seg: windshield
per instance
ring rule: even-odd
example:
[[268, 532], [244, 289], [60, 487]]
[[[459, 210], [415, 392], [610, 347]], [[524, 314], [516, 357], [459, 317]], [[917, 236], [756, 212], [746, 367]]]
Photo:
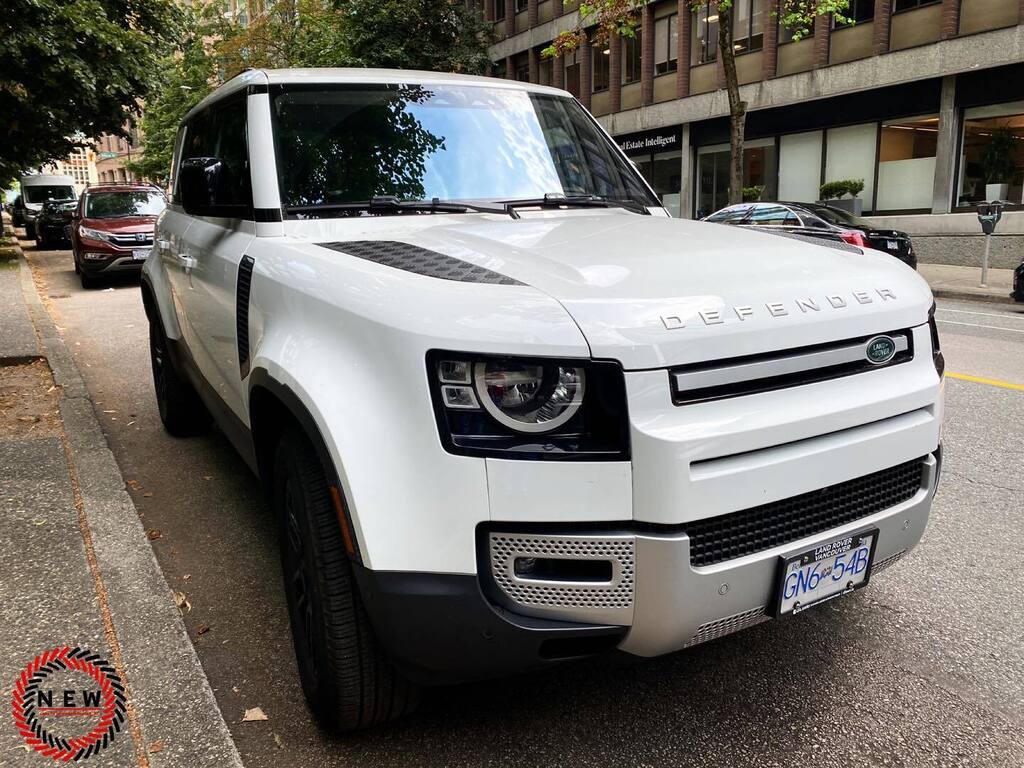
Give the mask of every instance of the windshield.
[[806, 207], [819, 217], [831, 224], [842, 226], [870, 227], [870, 225], [864, 220], [846, 211], [828, 206], [816, 205], [807, 205]]
[[133, 216], [157, 216], [166, 207], [163, 193], [146, 191], [119, 191], [94, 193], [88, 196], [85, 217], [90, 218], [109, 218]]
[[43, 203], [49, 201], [72, 201], [76, 199], [75, 190], [73, 186], [67, 185], [24, 185], [23, 190], [24, 200], [28, 203]]
[[567, 98], [508, 89], [468, 86], [285, 86], [275, 89], [273, 106], [276, 151], [282, 199], [287, 207], [324, 205], [365, 201], [377, 196], [393, 196], [401, 200], [475, 200], [492, 201], [542, 197], [548, 193], [570, 196], [591, 195], [649, 206], [660, 205], [628, 163], [576, 102]]

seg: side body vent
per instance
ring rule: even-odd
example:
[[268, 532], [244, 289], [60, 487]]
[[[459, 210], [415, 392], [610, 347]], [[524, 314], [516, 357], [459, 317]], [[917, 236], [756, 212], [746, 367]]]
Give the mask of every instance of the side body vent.
[[402, 242], [401, 241], [344, 241], [318, 244], [323, 247], [386, 266], [434, 278], [463, 282], [505, 285], [523, 285], [520, 282], [483, 267], [475, 265], [447, 255]]
[[250, 369], [249, 348], [249, 309], [252, 274], [255, 260], [248, 256], [243, 256], [239, 266], [236, 290], [236, 335], [241, 379], [244, 379], [248, 374]]

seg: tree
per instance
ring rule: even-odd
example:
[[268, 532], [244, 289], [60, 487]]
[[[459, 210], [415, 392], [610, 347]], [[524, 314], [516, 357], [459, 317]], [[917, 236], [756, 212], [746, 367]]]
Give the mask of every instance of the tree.
[[[705, 6], [718, 17], [718, 54], [723, 66], [730, 112], [730, 171], [729, 204], [743, 202], [743, 147], [747, 106], [741, 97], [737, 74], [733, 32], [734, 0], [690, 0], [691, 9], [698, 11]], [[648, 0], [585, 0], [580, 3], [577, 27], [562, 33], [541, 53], [546, 57], [561, 55], [575, 51], [588, 41], [587, 28], [596, 27], [592, 45], [604, 45], [612, 35], [635, 36], [637, 10]], [[799, 40], [809, 34], [817, 16], [833, 16], [838, 23], [853, 24], [853, 20], [844, 15], [850, 0], [779, 0], [778, 9], [771, 21], [777, 19], [787, 29], [791, 31], [793, 40]], [[680, 62], [679, 66], [686, 66], [687, 62]]]
[[484, 22], [479, 11], [468, 9], [464, 0], [338, 0], [338, 6], [344, 13], [344, 35], [346, 39], [348, 66], [414, 69], [473, 74], [487, 74], [491, 63], [488, 48], [493, 39], [493, 25]]
[[214, 42], [223, 28], [222, 8], [215, 3], [202, 7], [184, 7], [179, 40], [174, 50], [162, 59], [159, 65], [161, 78], [146, 106], [140, 124], [142, 140], [142, 150], [133, 161], [125, 164], [132, 174], [164, 183], [169, 173], [178, 126], [186, 114], [208, 94], [219, 81], [218, 62], [214, 55]]
[[75, 147], [87, 145], [89, 138], [106, 133], [128, 137], [126, 126], [140, 111], [140, 103], [153, 87], [160, 58], [176, 36], [180, 15], [175, 0], [7, 0], [2, 15], [4, 61], [0, 69], [0, 114], [6, 128], [0, 146], [0, 178], [9, 179], [19, 172], [68, 155]]

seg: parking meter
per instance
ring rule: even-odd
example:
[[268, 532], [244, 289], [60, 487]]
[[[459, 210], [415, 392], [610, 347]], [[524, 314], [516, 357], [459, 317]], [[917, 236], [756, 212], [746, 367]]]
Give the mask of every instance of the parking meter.
[[980, 287], [987, 288], [987, 276], [991, 242], [991, 237], [1002, 214], [1003, 205], [1000, 201], [981, 202], [977, 206], [977, 213], [985, 238], [985, 245], [982, 264], [982, 271]]
[[996, 225], [1001, 218], [1003, 204], [998, 201], [993, 201], [989, 203], [984, 202], [977, 204], [977, 215], [985, 235], [990, 235], [994, 233]]

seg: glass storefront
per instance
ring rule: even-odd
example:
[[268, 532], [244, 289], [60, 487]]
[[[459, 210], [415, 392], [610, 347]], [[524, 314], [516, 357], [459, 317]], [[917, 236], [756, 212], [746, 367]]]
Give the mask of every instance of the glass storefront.
[[958, 206], [970, 206], [980, 201], [998, 199], [1014, 204], [1024, 203], [1024, 101], [1008, 104], [965, 109], [959, 175]]
[[[730, 153], [728, 143], [703, 147], [697, 149], [697, 181], [696, 212], [697, 218], [702, 218], [729, 204]], [[743, 164], [744, 197], [749, 200], [775, 200], [777, 193], [778, 169], [775, 139], [761, 139], [744, 141]]]
[[616, 137], [616, 140], [654, 190], [664, 206], [673, 217], [681, 217], [682, 160], [681, 143], [682, 132], [681, 125], [660, 130], [647, 131]]
[[932, 201], [932, 188], [936, 163], [938, 128], [938, 115], [933, 115], [914, 119], [882, 123], [879, 147], [878, 188], [875, 207], [880, 210], [901, 210], [930, 208]]

